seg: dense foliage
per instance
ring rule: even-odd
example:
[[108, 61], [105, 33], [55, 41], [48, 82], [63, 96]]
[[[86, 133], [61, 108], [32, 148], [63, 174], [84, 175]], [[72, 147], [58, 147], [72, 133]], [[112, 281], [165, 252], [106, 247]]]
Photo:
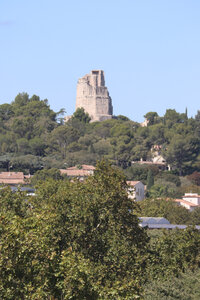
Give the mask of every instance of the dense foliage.
[[[36, 196], [31, 197], [20, 191], [13, 194], [9, 188], [1, 188], [0, 193], [0, 299], [7, 299], [125, 299], [171, 299], [199, 299], [198, 280], [191, 273], [199, 274], [200, 260], [200, 232], [190, 227], [186, 230], [148, 232], [139, 226], [138, 216], [166, 217], [171, 223], [182, 224], [200, 225], [200, 209], [196, 209], [192, 212], [176, 205], [170, 198], [180, 197], [185, 192], [200, 192], [200, 110], [194, 118], [188, 118], [187, 113], [178, 113], [172, 109], [168, 109], [162, 118], [155, 112], [148, 112], [145, 116], [148, 126], [144, 127], [124, 116], [118, 116], [106, 121], [90, 123], [90, 116], [79, 108], [68, 122], [63, 122], [64, 108], [56, 113], [50, 108], [46, 99], [42, 100], [36, 95], [30, 97], [25, 93], [20, 93], [11, 104], [0, 105], [0, 170], [24, 171], [35, 175], [31, 183], [37, 187]], [[76, 181], [71, 182], [60, 175], [59, 168], [82, 164], [94, 164], [102, 158], [108, 159], [115, 168], [111, 168], [107, 163], [103, 162], [98, 165], [94, 176], [90, 177], [83, 183]], [[147, 185], [147, 199], [137, 204], [128, 199], [126, 180], [140, 180]], [[162, 155], [171, 167], [171, 171], [162, 171], [154, 165], [142, 165], [138, 163], [140, 159], [147, 160], [153, 159], [157, 155]], [[120, 167], [126, 175], [120, 172]]]
[[200, 262], [200, 253], [199, 249], [200, 243], [200, 235], [199, 231], [192, 228], [189, 228], [185, 230], [178, 230], [158, 232], [154, 231], [148, 233], [151, 237], [150, 250], [150, 257], [148, 270], [149, 272], [148, 279], [145, 285], [145, 300], [154, 300], [167, 299], [173, 300], [177, 299], [184, 300], [197, 300], [200, 296], [199, 284]]
[[149, 282], [145, 285], [145, 295], [144, 299], [147, 300], [184, 300], [200, 300], [200, 288], [199, 290], [200, 282], [200, 269], [193, 271], [189, 270], [184, 273], [180, 273], [179, 277], [172, 275], [166, 279], [154, 279]]
[[196, 171], [200, 171], [200, 163], [199, 159], [200, 147], [200, 112], [198, 112], [195, 118], [188, 118], [186, 113], [178, 113], [172, 109], [168, 109], [163, 117], [158, 116], [157, 112], [150, 112], [145, 115], [148, 121], [148, 127], [143, 127], [138, 123], [130, 120], [124, 116], [119, 116], [107, 121], [89, 123], [90, 117], [85, 113], [83, 109], [78, 109], [67, 123], [63, 123], [63, 108], [57, 114], [51, 110], [46, 99], [42, 100], [37, 96], [34, 95], [30, 98], [25, 92], [17, 95], [14, 101], [10, 104], [6, 104], [0, 105], [0, 121], [1, 125], [0, 136], [0, 168], [4, 169], [12, 167], [15, 170], [23, 170], [33, 173], [37, 170], [44, 168], [54, 167], [58, 168], [80, 164], [96, 164], [96, 161], [104, 157], [110, 160], [114, 164], [125, 168], [130, 167], [132, 161], [151, 159], [155, 155], [154, 146], [156, 145], [160, 146], [160, 151], [166, 160], [173, 168], [178, 170], [179, 175], [188, 175]]
[[200, 225], [200, 208], [198, 207], [194, 209], [196, 210], [190, 211], [183, 206], [179, 206], [171, 199], [162, 198], [156, 199], [150, 198], [146, 198], [138, 203], [140, 210], [140, 216], [145, 217], [163, 217], [167, 219], [171, 224]]
[[[0, 240], [0, 299], [60, 299], [91, 299], [95, 300], [114, 299], [162, 299], [189, 299], [198, 299], [198, 280], [192, 277], [191, 270], [199, 274], [200, 260], [200, 232], [190, 226], [185, 230], [161, 231], [148, 231], [140, 227], [137, 215], [142, 212], [137, 204], [128, 198], [126, 179], [120, 171], [104, 161], [98, 164], [95, 174], [83, 182], [57, 179], [56, 171], [52, 172], [53, 179], [39, 177], [36, 195], [32, 197], [26, 195], [20, 191], [14, 193], [8, 188], [0, 189]], [[192, 292], [183, 289], [179, 292], [176, 287], [182, 285], [188, 273], [194, 288]], [[177, 284], [170, 287], [168, 281], [171, 277]]]
[[1, 240], [0, 249], [0, 299], [47, 299], [51, 297], [58, 299], [132, 299], [141, 295], [145, 277], [147, 245], [148, 239], [146, 232], [140, 227], [136, 212], [136, 204], [128, 199], [127, 187], [124, 175], [102, 162], [98, 166], [94, 176], [87, 179], [84, 183], [67, 181], [51, 180], [42, 183], [37, 189], [37, 196], [28, 199], [22, 192], [12, 193], [8, 188], [0, 191], [0, 216], [1, 220], [0, 229]]

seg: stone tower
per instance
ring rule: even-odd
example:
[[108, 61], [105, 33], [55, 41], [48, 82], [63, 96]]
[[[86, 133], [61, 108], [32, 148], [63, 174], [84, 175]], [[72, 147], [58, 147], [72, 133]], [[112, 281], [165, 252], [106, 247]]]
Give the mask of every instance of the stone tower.
[[101, 70], [92, 70], [90, 74], [87, 74], [83, 77], [78, 80], [77, 89], [76, 105], [76, 109], [82, 107], [90, 116], [92, 122], [97, 121], [102, 121], [107, 119], [111, 119], [112, 117], [113, 110], [111, 97], [110, 97], [106, 86], [105, 85], [104, 72]]

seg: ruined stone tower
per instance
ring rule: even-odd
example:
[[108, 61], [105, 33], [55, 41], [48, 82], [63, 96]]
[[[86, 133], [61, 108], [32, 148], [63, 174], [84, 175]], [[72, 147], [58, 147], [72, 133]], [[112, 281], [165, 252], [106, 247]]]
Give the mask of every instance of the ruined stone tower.
[[111, 97], [110, 97], [106, 86], [105, 85], [104, 72], [101, 70], [92, 70], [90, 74], [87, 74], [83, 77], [78, 80], [77, 89], [76, 105], [76, 109], [82, 107], [90, 116], [92, 122], [97, 121], [102, 121], [107, 119], [111, 119], [112, 117], [113, 110]]

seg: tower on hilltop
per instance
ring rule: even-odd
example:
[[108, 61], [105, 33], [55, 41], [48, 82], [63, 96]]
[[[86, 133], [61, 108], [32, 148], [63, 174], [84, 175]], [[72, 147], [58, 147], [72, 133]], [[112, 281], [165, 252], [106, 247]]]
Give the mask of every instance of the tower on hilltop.
[[112, 118], [113, 110], [111, 96], [110, 98], [108, 90], [105, 85], [104, 72], [101, 70], [93, 70], [88, 74], [87, 74], [78, 80], [77, 89], [76, 105], [76, 109], [79, 108], [84, 108], [85, 112], [89, 114], [92, 122], [97, 121], [101, 121]]

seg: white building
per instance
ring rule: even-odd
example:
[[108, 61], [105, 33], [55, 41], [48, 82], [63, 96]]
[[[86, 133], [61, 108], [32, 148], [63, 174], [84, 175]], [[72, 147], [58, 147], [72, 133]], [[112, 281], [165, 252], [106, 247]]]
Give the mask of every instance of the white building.
[[130, 187], [129, 189], [130, 195], [129, 193], [129, 198], [133, 199], [137, 201], [140, 201], [144, 199], [144, 184], [140, 181], [127, 181], [127, 183]]
[[185, 193], [185, 194], [182, 198], [183, 200], [188, 201], [196, 205], [200, 205], [200, 195], [199, 195], [196, 193]]
[[183, 199], [176, 199], [175, 201], [180, 205], [191, 211], [198, 207], [200, 207], [200, 195], [199, 195], [196, 193], [185, 193], [185, 195], [181, 198]]

